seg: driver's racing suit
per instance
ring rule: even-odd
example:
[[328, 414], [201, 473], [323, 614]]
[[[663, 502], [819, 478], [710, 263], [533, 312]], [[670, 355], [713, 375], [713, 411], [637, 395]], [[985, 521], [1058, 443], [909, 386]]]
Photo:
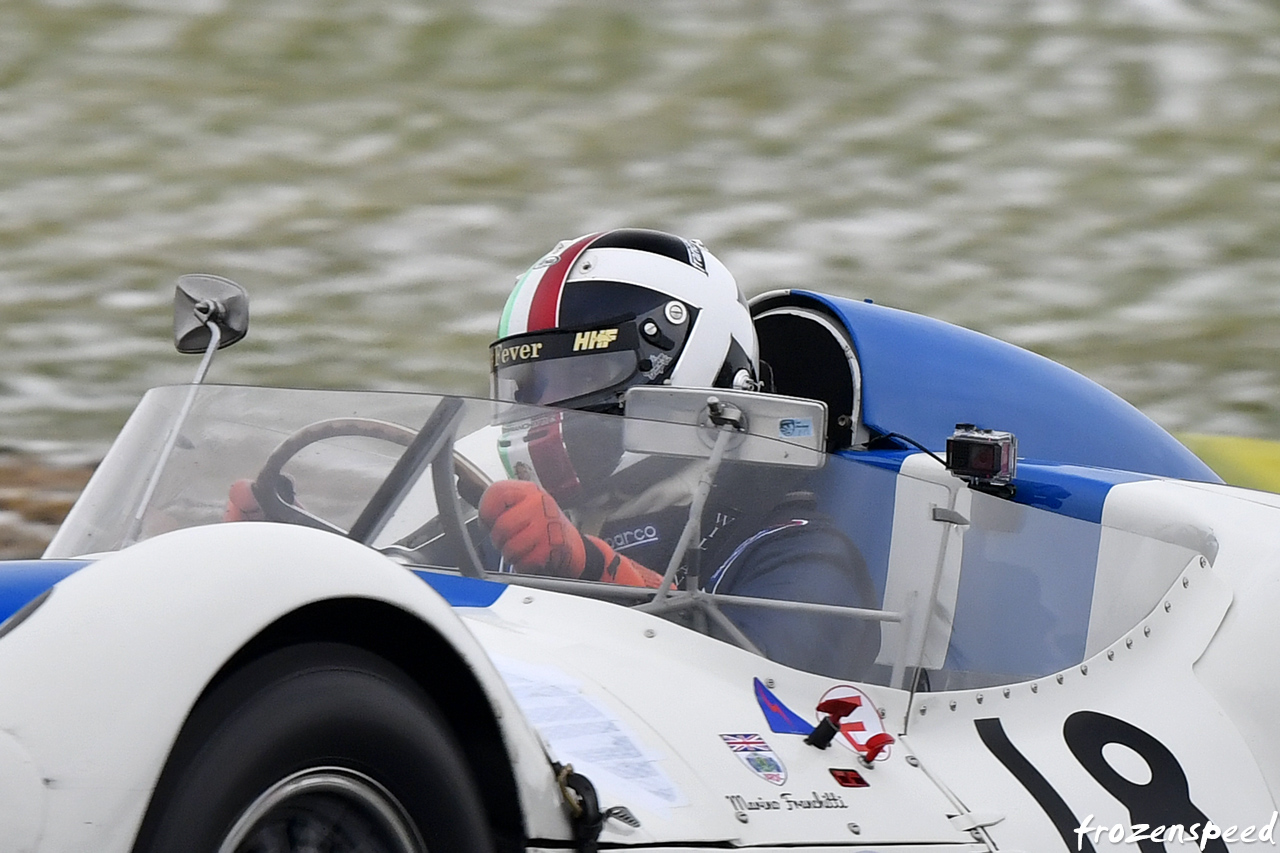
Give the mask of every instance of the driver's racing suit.
[[[692, 562], [699, 567], [698, 589], [717, 594], [871, 608], [879, 603], [863, 557], [846, 535], [818, 510], [812, 493], [792, 491], [760, 517], [717, 500], [703, 511], [701, 547], [690, 550], [677, 577], [678, 586], [685, 586], [684, 574]], [[584, 557], [571, 569], [572, 557], [553, 561], [503, 560], [503, 569], [653, 586], [662, 576], [689, 516], [688, 501], [630, 515], [613, 515], [593, 523], [586, 520], [591, 512], [574, 512], [574, 523], [557, 506], [554, 537], [582, 538]], [[858, 678], [876, 658], [880, 640], [879, 624], [850, 616], [719, 602], [721, 610], [768, 658], [790, 666], [835, 677]], [[481, 504], [481, 518], [495, 530], [494, 543], [512, 558], [511, 539], [496, 531], [503, 525], [502, 512]], [[602, 578], [591, 565], [616, 565], [621, 561], [623, 572], [616, 575], [606, 570]], [[554, 499], [539, 490], [541, 504], [555, 507]], [[541, 537], [545, 524], [530, 524]], [[583, 537], [578, 526], [596, 531]], [[532, 483], [520, 484], [534, 490]]]

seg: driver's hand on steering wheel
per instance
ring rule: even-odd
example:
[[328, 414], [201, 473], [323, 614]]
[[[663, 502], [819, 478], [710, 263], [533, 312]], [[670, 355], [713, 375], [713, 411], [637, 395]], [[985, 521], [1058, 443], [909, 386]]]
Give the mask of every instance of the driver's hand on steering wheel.
[[[261, 488], [258, 481], [247, 479], [241, 479], [234, 482], [230, 488], [228, 499], [222, 519], [224, 522], [239, 521], [255, 521], [280, 520], [268, 517], [257, 497], [257, 489]], [[295, 488], [293, 479], [288, 474], [279, 474], [276, 488], [281, 500], [291, 504], [295, 502]]]
[[265, 515], [253, 491], [251, 479], [241, 479], [234, 482], [230, 488], [228, 499], [222, 518], [223, 522], [246, 521], [265, 521]]
[[654, 588], [661, 584], [661, 575], [614, 551], [612, 547], [598, 537], [582, 535], [559, 507], [554, 498], [533, 482], [520, 480], [504, 480], [493, 483], [485, 490], [478, 508], [481, 521], [489, 527], [491, 540], [517, 572], [530, 573]]

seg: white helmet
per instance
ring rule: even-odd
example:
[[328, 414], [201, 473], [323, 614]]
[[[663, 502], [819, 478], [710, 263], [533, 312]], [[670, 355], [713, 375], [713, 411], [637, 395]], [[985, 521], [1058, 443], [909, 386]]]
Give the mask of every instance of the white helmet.
[[562, 242], [520, 276], [506, 304], [491, 351], [491, 392], [495, 399], [598, 411], [619, 411], [622, 392], [636, 384], [667, 384], [682, 387], [758, 388], [758, 346], [749, 310], [732, 274], [698, 242], [655, 230], [617, 229]]

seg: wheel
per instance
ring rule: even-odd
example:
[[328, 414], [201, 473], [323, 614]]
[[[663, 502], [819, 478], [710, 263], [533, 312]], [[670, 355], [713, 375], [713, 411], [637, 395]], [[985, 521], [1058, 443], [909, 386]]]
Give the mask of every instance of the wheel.
[[171, 755], [141, 829], [135, 853], [421, 853], [428, 851], [488, 852], [493, 849], [480, 798], [462, 753], [428, 697], [398, 670], [372, 654], [341, 644], [315, 643], [286, 648], [257, 661], [224, 682], [196, 707]]

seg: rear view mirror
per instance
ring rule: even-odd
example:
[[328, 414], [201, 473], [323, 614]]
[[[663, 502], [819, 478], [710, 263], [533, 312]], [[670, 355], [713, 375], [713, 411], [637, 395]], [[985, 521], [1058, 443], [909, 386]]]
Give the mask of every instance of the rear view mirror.
[[244, 337], [248, 326], [248, 298], [245, 289], [229, 279], [207, 274], [188, 274], [179, 277], [174, 298], [174, 339], [176, 348], [183, 353], [203, 353], [203, 357], [183, 404], [170, 428], [166, 439], [124, 540], [126, 545], [135, 542], [161, 473], [174, 449], [197, 392], [207, 373], [215, 350], [231, 345]]
[[694, 389], [659, 386], [635, 386], [627, 390], [624, 400], [625, 422], [624, 443], [627, 450], [657, 455], [708, 457], [723, 431], [732, 433], [724, 448], [725, 459], [817, 468], [823, 464], [827, 409], [821, 401], [779, 395], [721, 389]]
[[208, 350], [213, 335], [207, 324], [211, 322], [217, 326], [221, 334], [218, 344], [219, 349], [229, 346], [243, 338], [247, 332], [249, 316], [247, 294], [243, 287], [229, 279], [209, 274], [189, 274], [179, 277], [174, 299], [174, 339], [176, 348], [183, 353], [202, 353]]

